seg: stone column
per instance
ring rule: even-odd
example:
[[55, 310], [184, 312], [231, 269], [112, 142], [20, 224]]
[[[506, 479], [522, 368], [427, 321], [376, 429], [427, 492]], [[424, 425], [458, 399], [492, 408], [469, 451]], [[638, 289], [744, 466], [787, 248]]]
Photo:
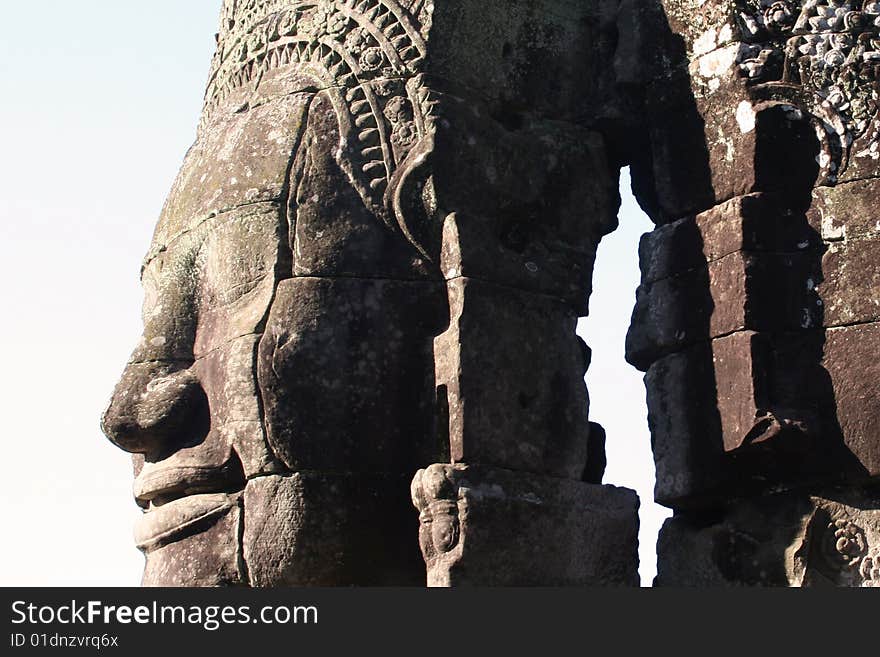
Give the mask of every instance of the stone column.
[[618, 112], [613, 67], [616, 2], [565, 2], [557, 0], [517, 0], [502, 3], [457, 0], [435, 4], [424, 70], [433, 87], [430, 97], [432, 126], [430, 203], [437, 261], [448, 295], [449, 327], [434, 340], [434, 362], [441, 436], [449, 446], [449, 462], [420, 470], [413, 483], [413, 501], [421, 513], [421, 544], [431, 585], [637, 585], [637, 500], [633, 492], [600, 485], [604, 466], [604, 432], [589, 421], [589, 401], [584, 379], [591, 352], [575, 333], [577, 318], [586, 314], [596, 251], [601, 238], [617, 226], [619, 164], [600, 125]]
[[677, 511], [660, 538], [658, 584], [859, 584], [875, 578], [877, 495], [874, 488], [880, 465], [877, 345], [880, 335], [880, 229], [874, 209], [880, 182], [880, 122], [877, 115], [877, 75], [880, 62], [880, 3], [860, 0], [663, 0], [663, 10], [644, 15], [656, 25], [650, 80], [645, 80], [649, 154], [633, 162], [642, 202], [659, 226], [640, 245], [642, 281], [627, 343], [628, 360], [646, 372], [650, 422], [657, 469], [656, 499]]

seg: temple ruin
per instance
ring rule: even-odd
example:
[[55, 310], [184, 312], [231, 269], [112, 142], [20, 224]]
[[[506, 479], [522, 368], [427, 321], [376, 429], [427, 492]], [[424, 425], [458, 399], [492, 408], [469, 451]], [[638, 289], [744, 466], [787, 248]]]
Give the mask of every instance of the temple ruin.
[[603, 484], [605, 431], [590, 419], [585, 376], [592, 351], [574, 332], [588, 308], [596, 250], [617, 224], [620, 170], [630, 166], [634, 195], [656, 226], [639, 244], [641, 279], [627, 341], [626, 359], [645, 374], [658, 502], [674, 510], [658, 542], [658, 586], [868, 586], [880, 584], [880, 358], [880, 97], [880, 0], [224, 0], [199, 132], [164, 206], [143, 270], [145, 328], [102, 421], [108, 438], [135, 456], [135, 498], [145, 511], [135, 536], [146, 557], [144, 585], [347, 586], [638, 585], [638, 499], [633, 491]]

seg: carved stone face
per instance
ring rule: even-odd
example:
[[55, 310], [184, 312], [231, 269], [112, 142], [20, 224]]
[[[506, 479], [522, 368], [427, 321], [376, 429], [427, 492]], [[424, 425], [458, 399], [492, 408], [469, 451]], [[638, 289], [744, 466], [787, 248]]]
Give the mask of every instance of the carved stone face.
[[420, 525], [419, 538], [421, 550], [430, 572], [436, 561], [454, 550], [459, 544], [460, 523], [456, 488], [448, 475], [451, 467], [436, 464], [417, 473], [412, 483], [411, 490], [412, 501], [420, 513], [419, 518]]
[[[265, 439], [254, 366], [260, 335], [270, 308], [279, 275], [290, 268], [286, 212], [289, 163], [304, 127], [308, 95], [297, 94], [244, 113], [215, 118], [203, 129], [198, 141], [188, 154], [162, 214], [142, 274], [145, 293], [143, 337], [126, 368], [103, 423], [108, 436], [122, 448], [141, 454], [136, 459], [135, 498], [147, 511], [135, 531], [139, 545], [149, 553], [145, 581], [153, 582], [150, 555], [202, 528], [211, 517], [237, 515], [246, 479], [279, 469]], [[233, 560], [222, 574], [225, 578], [238, 570]]]
[[[492, 456], [497, 465], [577, 477], [585, 470], [587, 428], [582, 348], [574, 332], [576, 312], [585, 310], [596, 243], [615, 225], [617, 190], [599, 134], [552, 118], [577, 113], [570, 105], [583, 96], [544, 79], [579, 80], [579, 20], [547, 15], [559, 40], [530, 38], [544, 30], [527, 11], [507, 21], [507, 8], [471, 1], [441, 6], [419, 0], [226, 0], [199, 134], [168, 197], [144, 269], [144, 332], [102, 422], [108, 438], [136, 456], [135, 496], [146, 512], [136, 534], [147, 556], [146, 584], [239, 584], [268, 585], [422, 583], [425, 579], [407, 493], [413, 472], [431, 463], [449, 462], [452, 442], [462, 454]], [[431, 544], [441, 552], [457, 541], [452, 507], [435, 507]], [[482, 390], [461, 388], [458, 371], [481, 389], [477, 373], [513, 364], [528, 375]], [[484, 12], [505, 17], [504, 30], [486, 43]], [[481, 329], [481, 318], [509, 325], [505, 341]], [[439, 44], [457, 57], [427, 57], [428, 34]], [[535, 112], [508, 113], [505, 99], [517, 97]], [[435, 359], [435, 338], [447, 331], [446, 359]], [[463, 441], [454, 428], [477, 426], [478, 441]], [[528, 436], [528, 444], [509, 446], [509, 426]], [[479, 411], [498, 404], [502, 422]], [[468, 306], [467, 321], [449, 320]], [[473, 403], [462, 413], [460, 400], [468, 395]]]
[[[189, 151], [161, 215], [141, 276], [145, 292], [143, 336], [125, 369], [101, 424], [109, 439], [135, 455], [135, 498], [145, 512], [135, 531], [137, 544], [148, 555], [144, 583], [162, 585], [248, 584], [247, 568], [256, 584], [281, 584], [291, 578], [285, 571], [305, 529], [321, 534], [309, 540], [345, 543], [334, 535], [355, 530], [346, 516], [327, 529], [310, 525], [310, 487], [292, 474], [301, 471], [344, 473], [343, 479], [327, 486], [323, 506], [352, 507], [364, 472], [411, 477], [415, 436], [424, 435], [432, 337], [439, 330], [433, 306], [446, 295], [441, 283], [428, 281], [427, 264], [413, 243], [388, 230], [389, 213], [384, 198], [390, 176], [419, 138], [403, 72], [418, 52], [416, 23], [405, 25], [410, 40], [395, 52], [365, 29], [370, 20], [345, 2], [225, 2], [217, 55], [197, 141]], [[315, 566], [309, 583], [335, 583], [340, 575]], [[245, 535], [243, 516], [250, 524], [276, 536]], [[345, 59], [318, 44], [332, 42], [347, 52]], [[405, 507], [407, 486], [396, 484]], [[269, 521], [288, 517], [287, 526]]]
[[429, 509], [423, 512], [421, 520], [423, 524], [430, 524], [431, 544], [430, 549], [436, 554], [445, 554], [454, 548], [458, 540], [458, 511], [457, 504], [453, 501], [439, 501], [432, 504]]

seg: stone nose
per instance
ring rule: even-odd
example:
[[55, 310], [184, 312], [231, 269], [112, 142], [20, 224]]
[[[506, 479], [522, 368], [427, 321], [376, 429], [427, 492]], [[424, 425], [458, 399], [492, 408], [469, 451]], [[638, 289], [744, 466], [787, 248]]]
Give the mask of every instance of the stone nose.
[[101, 420], [101, 427], [107, 438], [125, 451], [156, 456], [198, 443], [207, 433], [210, 421], [207, 397], [199, 381], [191, 371], [163, 363], [130, 363], [115, 389], [112, 399]]

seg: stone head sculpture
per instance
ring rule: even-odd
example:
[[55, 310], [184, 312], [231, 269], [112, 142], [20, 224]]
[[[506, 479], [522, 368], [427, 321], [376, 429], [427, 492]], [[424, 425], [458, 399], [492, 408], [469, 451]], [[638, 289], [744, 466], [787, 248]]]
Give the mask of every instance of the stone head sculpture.
[[[166, 202], [143, 267], [144, 331], [103, 418], [103, 430], [115, 444], [135, 455], [135, 498], [145, 511], [135, 533], [146, 558], [146, 585], [421, 584], [425, 579], [408, 487], [414, 472], [433, 463], [468, 460], [579, 481], [588, 460], [587, 396], [583, 381], [587, 352], [573, 330], [585, 311], [596, 244], [616, 224], [616, 172], [600, 135], [568, 119], [593, 98], [582, 85], [600, 86], [595, 58], [604, 41], [583, 38], [584, 14], [597, 14], [589, 3], [545, 12], [547, 1], [500, 3], [417, 0], [225, 0], [200, 129]], [[480, 333], [483, 320], [506, 325], [504, 340]], [[480, 384], [477, 372], [508, 371], [490, 385]]]
[[[422, 248], [397, 221], [426, 143], [426, 92], [413, 64], [424, 55], [420, 2], [286, 2], [226, 0], [199, 134], [168, 197], [143, 267], [145, 330], [102, 421], [106, 433], [117, 445], [135, 454], [135, 497], [146, 512], [136, 531], [138, 544], [147, 553], [146, 584], [193, 584], [282, 583], [285, 557], [270, 550], [291, 551], [298, 537], [286, 535], [309, 510], [295, 507], [303, 499], [301, 487], [317, 487], [328, 505], [351, 506], [359, 497], [360, 477], [393, 478], [419, 461], [414, 437], [431, 433], [422, 425], [432, 332], [440, 318], [432, 317], [431, 301], [443, 287], [434, 282]], [[347, 518], [321, 519], [336, 526], [323, 534], [326, 542], [345, 535]], [[330, 567], [309, 571], [309, 582], [323, 583], [342, 576]], [[249, 574], [246, 544], [261, 552]], [[382, 525], [362, 509], [363, 523]], [[337, 563], [349, 568], [347, 556], [338, 555]]]

